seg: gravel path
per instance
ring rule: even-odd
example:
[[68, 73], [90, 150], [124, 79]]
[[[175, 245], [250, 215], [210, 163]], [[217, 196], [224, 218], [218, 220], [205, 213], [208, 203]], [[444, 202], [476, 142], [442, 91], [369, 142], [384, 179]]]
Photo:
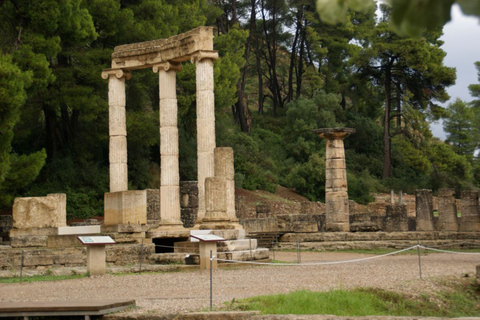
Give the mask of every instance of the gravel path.
[[[311, 266], [260, 266], [213, 270], [213, 290], [215, 306], [221, 306], [225, 301], [259, 295], [287, 292], [302, 289], [317, 291], [324, 291], [335, 288], [372, 287], [396, 290], [414, 295], [426, 290], [435, 290], [440, 285], [434, 280], [444, 276], [463, 277], [466, 273], [474, 277], [476, 264], [480, 264], [480, 254], [454, 254], [432, 253], [422, 256], [422, 270], [423, 280], [419, 279], [418, 257], [414, 254], [390, 256], [361, 262]], [[108, 275], [81, 279], [50, 282], [0, 284], [0, 301], [41, 301], [107, 299], [134, 299], [140, 308], [128, 312], [139, 313], [155, 310], [168, 313], [201, 310], [209, 307], [209, 271], [193, 271], [120, 276], [116, 275]], [[313, 262], [357, 259], [372, 256], [364, 254], [327, 253], [302, 253], [302, 263]], [[276, 260], [296, 261], [296, 253], [276, 252]]]

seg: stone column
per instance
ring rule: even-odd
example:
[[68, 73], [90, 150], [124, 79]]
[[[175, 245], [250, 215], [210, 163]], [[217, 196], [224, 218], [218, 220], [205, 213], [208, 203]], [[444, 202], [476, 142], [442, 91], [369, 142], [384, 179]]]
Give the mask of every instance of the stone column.
[[217, 51], [199, 51], [190, 58], [196, 63], [196, 104], [197, 126], [197, 174], [199, 203], [197, 219], [197, 222], [201, 222], [205, 215], [205, 178], [214, 176], [214, 150], [216, 146], [215, 135], [215, 115], [214, 92], [214, 83], [213, 60], [219, 59]]
[[440, 188], [438, 196], [438, 215], [437, 231], [458, 231], [457, 214], [456, 202], [455, 195], [455, 190], [447, 188]]
[[325, 128], [313, 130], [320, 137], [326, 139], [326, 177], [325, 192], [326, 214], [326, 231], [340, 231], [347, 232], [350, 230], [349, 221], [349, 209], [348, 196], [347, 177], [343, 139], [355, 132], [355, 129], [349, 128]]
[[182, 225], [181, 219], [180, 200], [179, 154], [178, 133], [178, 127], [177, 123], [178, 111], [176, 95], [176, 72], [181, 70], [181, 64], [172, 64], [168, 62], [153, 66], [153, 71], [159, 73], [159, 110], [160, 132], [160, 160], [161, 164], [160, 181], [160, 225], [173, 225], [178, 226]]
[[434, 231], [433, 220], [433, 195], [431, 190], [424, 189], [420, 189], [415, 191], [416, 201], [416, 231]]
[[109, 90], [108, 94], [109, 108], [109, 160], [110, 182], [110, 192], [124, 191], [128, 190], [128, 177], [127, 154], [126, 106], [125, 83], [125, 79], [129, 80], [131, 76], [129, 72], [125, 72], [120, 69], [108, 69], [102, 72], [102, 79], [109, 79]]
[[461, 214], [459, 229], [458, 231], [464, 232], [465, 231], [469, 232], [472, 231], [476, 232], [480, 231], [479, 192], [477, 191], [462, 191], [460, 197], [460, 206], [459, 210]]
[[215, 176], [226, 180], [226, 193], [227, 209], [226, 213], [229, 220], [233, 222], [238, 222], [235, 211], [235, 193], [234, 170], [234, 156], [233, 149], [228, 147], [224, 147], [220, 148], [215, 148], [214, 154], [215, 172]]

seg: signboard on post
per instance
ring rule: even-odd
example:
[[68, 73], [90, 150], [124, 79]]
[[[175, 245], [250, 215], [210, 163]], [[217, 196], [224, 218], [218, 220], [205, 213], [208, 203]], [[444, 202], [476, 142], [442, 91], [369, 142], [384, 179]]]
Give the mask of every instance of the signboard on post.
[[77, 238], [82, 244], [87, 246], [87, 269], [90, 276], [95, 275], [101, 275], [106, 273], [106, 252], [105, 245], [110, 244], [115, 244], [115, 241], [109, 236], [78, 236]]
[[77, 237], [82, 244], [87, 245], [99, 245], [104, 244], [102, 245], [109, 244], [115, 244], [115, 241], [109, 236], [79, 236]]

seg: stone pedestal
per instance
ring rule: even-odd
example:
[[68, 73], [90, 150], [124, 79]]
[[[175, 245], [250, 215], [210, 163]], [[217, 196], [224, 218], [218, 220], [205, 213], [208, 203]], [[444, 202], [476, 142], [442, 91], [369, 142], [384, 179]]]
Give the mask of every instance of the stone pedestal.
[[214, 176], [214, 150], [216, 146], [215, 135], [215, 116], [214, 93], [214, 83], [213, 60], [218, 59], [218, 53], [210, 51], [200, 51], [191, 57], [195, 61], [196, 67], [196, 104], [197, 126], [197, 149], [198, 183], [199, 203], [197, 221], [198, 223], [204, 218], [206, 210], [205, 207], [205, 178]]
[[[217, 255], [217, 243], [215, 242], [200, 242], [199, 246], [200, 262], [200, 269], [210, 269], [210, 255], [215, 256]], [[213, 260], [212, 263], [212, 269], [216, 269], [217, 267], [217, 260]]]
[[437, 231], [458, 231], [457, 214], [456, 201], [455, 196], [455, 189], [443, 188], [439, 189], [438, 200], [438, 221], [436, 227]]
[[128, 191], [109, 193], [104, 194], [104, 226], [123, 225], [121, 224], [132, 225], [144, 225], [147, 221], [147, 190], [133, 190]]
[[90, 276], [99, 275], [104, 275], [106, 272], [106, 252], [105, 245], [100, 244], [98, 245], [91, 245], [87, 246], [87, 270]]
[[408, 225], [408, 221], [407, 210], [406, 205], [395, 204], [391, 205], [386, 205], [386, 214], [383, 218], [383, 232], [405, 232], [409, 231]]
[[208, 177], [205, 181], [205, 198], [206, 212], [199, 229], [233, 229], [236, 227], [231, 222], [227, 214], [227, 181], [224, 179], [216, 177]]
[[130, 72], [125, 72], [121, 69], [112, 70], [108, 69], [102, 72], [102, 77], [109, 80], [108, 84], [109, 86], [108, 98], [109, 104], [109, 152], [110, 174], [110, 192], [124, 191], [128, 190], [128, 178], [127, 155], [127, 150], [126, 111], [125, 80], [130, 78]]
[[326, 215], [326, 231], [333, 231], [346, 232], [350, 231], [349, 220], [349, 211], [347, 177], [345, 159], [344, 146], [343, 139], [355, 132], [355, 129], [347, 128], [327, 128], [323, 129], [317, 129], [313, 131], [326, 140], [326, 174], [325, 193]]
[[416, 190], [415, 197], [416, 195], [416, 231], [434, 231], [433, 218], [433, 195], [431, 190], [422, 189], [420, 190]]

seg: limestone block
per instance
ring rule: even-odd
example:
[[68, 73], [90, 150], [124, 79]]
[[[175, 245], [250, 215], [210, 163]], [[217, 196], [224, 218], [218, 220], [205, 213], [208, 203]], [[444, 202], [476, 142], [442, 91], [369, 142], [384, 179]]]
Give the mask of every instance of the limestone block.
[[345, 154], [343, 146], [341, 148], [339, 147], [330, 147], [327, 149], [326, 150], [326, 158], [329, 159], [345, 159]]
[[205, 219], [212, 220], [224, 220], [227, 218], [226, 213], [227, 208], [226, 193], [226, 180], [220, 178], [214, 177], [208, 177], [205, 181], [205, 194], [206, 214]]
[[78, 266], [84, 266], [86, 262], [86, 258], [84, 252], [84, 248], [82, 247], [83, 248], [79, 248], [76, 250], [68, 249], [64, 250], [53, 256], [54, 264], [57, 265], [63, 265], [67, 267]]
[[177, 127], [178, 110], [177, 103], [177, 99], [161, 99], [160, 102], [159, 106], [160, 110], [159, 119], [160, 127]]
[[125, 106], [110, 106], [109, 109], [109, 135], [112, 136], [125, 136], [127, 135], [126, 126], [126, 110]]
[[184, 264], [185, 262], [186, 254], [182, 253], [158, 253], [156, 254], [152, 254], [149, 258], [149, 262], [153, 264]]
[[215, 119], [212, 114], [212, 117], [199, 119], [197, 117], [197, 149], [199, 153], [206, 152], [213, 153], [216, 145], [215, 138]]
[[219, 252], [217, 253], [217, 257], [220, 259], [224, 259], [236, 261], [246, 261], [259, 260], [268, 259], [269, 257], [269, 249], [265, 248], [258, 248], [254, 250], [236, 251], [227, 253]]
[[174, 245], [174, 252], [177, 253], [188, 254], [199, 253], [199, 242], [183, 241], [179, 242], [175, 242]]
[[159, 77], [159, 95], [160, 99], [176, 99], [176, 70], [166, 71], [162, 68], [160, 68], [158, 73]]
[[114, 192], [127, 191], [128, 189], [128, 170], [127, 163], [110, 163], [109, 169], [110, 175], [110, 192]]
[[47, 245], [47, 240], [48, 236], [14, 236], [16, 237], [11, 237], [11, 244], [12, 248], [25, 247], [46, 247]]
[[327, 149], [331, 148], [335, 149], [335, 148], [344, 150], [344, 143], [342, 139], [327, 139], [326, 141], [326, 145]]
[[438, 231], [458, 231], [457, 213], [456, 202], [454, 195], [456, 190], [447, 188], [439, 188], [438, 205], [438, 215], [439, 213], [437, 224], [436, 226]]
[[104, 214], [105, 218], [104, 221], [104, 225], [131, 224], [145, 224], [147, 220], [147, 194], [145, 190], [135, 191], [125, 191], [106, 193], [104, 196], [104, 208], [105, 206]]
[[54, 264], [54, 256], [52, 252], [48, 250], [37, 250], [29, 252], [24, 256], [24, 266], [26, 267], [51, 266]]
[[160, 190], [158, 189], [146, 189], [147, 195], [147, 220], [160, 220]]
[[347, 181], [347, 177], [346, 170], [341, 170], [329, 168], [326, 168], [325, 171], [325, 176], [326, 180], [335, 179], [342, 179], [346, 181]]
[[101, 233], [101, 226], [99, 225], [93, 225], [89, 226], [75, 226], [59, 227], [58, 230], [58, 235], [79, 235], [96, 234]]
[[214, 151], [214, 157], [215, 177], [223, 178], [229, 180], [234, 180], [234, 158], [233, 149], [228, 147], [223, 147], [221, 148], [217, 147]]
[[460, 197], [460, 205], [461, 219], [459, 219], [459, 231], [480, 231], [480, 218], [479, 199], [479, 195], [478, 191], [462, 191]]
[[334, 190], [345, 188], [346, 190], [347, 186], [347, 181], [344, 179], [327, 179], [326, 181], [325, 188], [328, 189], [336, 189]]
[[211, 118], [215, 111], [214, 97], [214, 93], [211, 89], [206, 91], [197, 91], [196, 95], [197, 107], [196, 113], [197, 115], [197, 119], [206, 119]]
[[179, 173], [179, 160], [177, 156], [161, 156], [161, 169], [160, 186], [179, 186], [179, 182], [180, 178]]
[[197, 92], [200, 91], [207, 90], [214, 91], [214, 78], [213, 61], [210, 59], [203, 59], [203, 60], [196, 62], [196, 88]]
[[179, 136], [178, 135], [178, 127], [160, 127], [160, 151], [161, 157], [168, 156], [173, 156], [178, 158], [179, 153], [178, 140]]
[[182, 224], [181, 222], [180, 195], [179, 186], [174, 186], [162, 185], [160, 188], [160, 224], [173, 224], [178, 225]]
[[62, 194], [52, 194], [45, 197], [34, 197], [16, 198], [13, 207], [13, 227], [17, 229], [40, 228], [59, 227], [66, 226], [66, 195]]
[[127, 141], [126, 136], [111, 136], [110, 138], [109, 149], [109, 160], [110, 164], [119, 163], [127, 163]]
[[346, 169], [346, 164], [344, 159], [328, 159], [327, 157], [326, 162], [326, 168], [333, 169]]
[[235, 184], [234, 180], [227, 180], [226, 183], [226, 191], [227, 211], [227, 217], [228, 217], [230, 221], [238, 221], [238, 219], [236, 215], [235, 202]]
[[50, 248], [63, 248], [80, 247], [82, 246], [81, 242], [78, 240], [77, 235], [50, 235], [52, 236], [48, 236], [47, 243], [47, 247]]
[[431, 190], [421, 189], [423, 190], [416, 190], [416, 231], [434, 231], [433, 220], [433, 195]]
[[389, 232], [393, 232], [398, 231], [403, 232], [408, 231], [408, 222], [407, 209], [405, 205], [396, 204], [392, 205], [386, 205], [386, 215], [383, 220], [383, 231]]
[[345, 222], [332, 222], [326, 221], [326, 231], [333, 232], [348, 232], [350, 231], [350, 227], [349, 223]]
[[[197, 159], [198, 165], [198, 176], [203, 178], [204, 179], [207, 177], [214, 177], [214, 153], [212, 152], [208, 152], [203, 153], [198, 153], [198, 161]], [[202, 181], [201, 182], [199, 178], [198, 183], [198, 189], [204, 189], [204, 180]], [[199, 192], [199, 198], [200, 196], [200, 190]]]
[[108, 96], [109, 106], [123, 106], [123, 108], [126, 104], [125, 85], [125, 78], [120, 78], [120, 79], [115, 76], [111, 76], [107, 79], [109, 79], [108, 88], [109, 86]]
[[252, 250], [257, 249], [257, 239], [243, 239], [241, 240], [234, 240], [222, 241], [217, 243], [217, 251], [220, 252], [240, 251], [245, 250]]

